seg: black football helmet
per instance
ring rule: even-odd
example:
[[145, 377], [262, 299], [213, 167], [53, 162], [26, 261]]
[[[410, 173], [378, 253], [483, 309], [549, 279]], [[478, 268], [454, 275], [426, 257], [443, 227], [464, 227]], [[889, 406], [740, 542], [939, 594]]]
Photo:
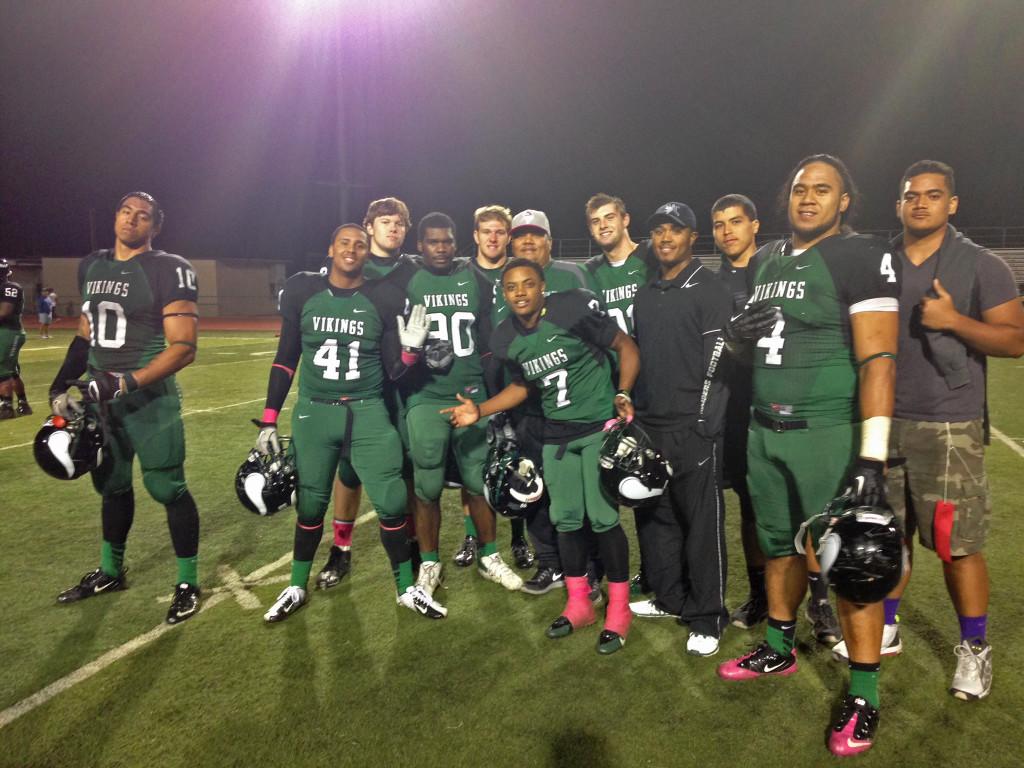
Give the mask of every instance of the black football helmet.
[[599, 461], [601, 482], [604, 489], [618, 504], [629, 507], [638, 507], [651, 503], [663, 493], [672, 475], [671, 466], [652, 446], [649, 436], [635, 423], [617, 419], [608, 429], [601, 448]]
[[281, 436], [281, 452], [264, 455], [254, 448], [237, 471], [235, 484], [237, 496], [245, 508], [254, 513], [264, 516], [272, 515], [284, 508], [295, 503], [298, 481], [296, 466], [290, 438]]
[[818, 554], [822, 574], [826, 576], [839, 596], [858, 604], [874, 603], [882, 600], [900, 581], [904, 566], [903, 534], [898, 521], [892, 511], [886, 508], [869, 506], [851, 506], [848, 497], [842, 497], [829, 505], [830, 523], [819, 541]]
[[532, 460], [522, 455], [515, 433], [504, 414], [498, 414], [488, 423], [487, 438], [490, 445], [485, 466], [483, 485], [485, 499], [495, 512], [509, 518], [523, 517], [539, 504], [545, 492], [542, 474]]
[[98, 466], [102, 460], [103, 432], [100, 423], [94, 414], [82, 413], [70, 421], [58, 415], [49, 416], [35, 436], [33, 451], [36, 462], [44, 472], [57, 479], [64, 480], [74, 480], [86, 474]]

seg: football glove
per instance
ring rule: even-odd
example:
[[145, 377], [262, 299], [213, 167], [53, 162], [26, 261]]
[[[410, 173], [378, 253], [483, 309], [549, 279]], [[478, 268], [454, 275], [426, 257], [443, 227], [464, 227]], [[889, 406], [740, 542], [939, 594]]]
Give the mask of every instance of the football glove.
[[724, 330], [723, 336], [727, 343], [743, 342], [758, 339], [769, 334], [777, 321], [777, 309], [766, 300], [748, 305], [730, 319]]
[[418, 304], [412, 307], [408, 320], [398, 315], [396, 319], [400, 341], [403, 351], [417, 354], [423, 349], [429, 330], [429, 323], [426, 316], [426, 306]]
[[72, 421], [82, 414], [84, 410], [80, 400], [76, 398], [71, 398], [67, 392], [61, 393], [51, 393], [51, 410], [54, 415], [60, 416], [68, 421]]
[[858, 457], [849, 476], [847, 493], [853, 500], [855, 506], [887, 507], [884, 473], [885, 464], [881, 461], [864, 457]]
[[99, 403], [117, 398], [126, 393], [125, 382], [125, 374], [114, 372], [98, 372], [88, 381], [88, 396], [95, 402]]
[[278, 435], [276, 423], [267, 423], [253, 418], [253, 423], [260, 428], [255, 445], [256, 450], [262, 455], [278, 454], [281, 450], [280, 440]]

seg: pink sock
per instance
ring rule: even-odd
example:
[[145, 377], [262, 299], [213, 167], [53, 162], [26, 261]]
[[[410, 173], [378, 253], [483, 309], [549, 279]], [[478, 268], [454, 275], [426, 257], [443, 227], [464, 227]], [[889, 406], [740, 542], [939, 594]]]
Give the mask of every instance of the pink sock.
[[566, 606], [562, 613], [570, 622], [575, 629], [595, 623], [595, 615], [594, 608], [589, 598], [590, 588], [586, 576], [574, 577], [565, 576], [568, 597]]
[[630, 586], [628, 581], [618, 582], [608, 581], [608, 602], [606, 613], [604, 629], [615, 632], [625, 639], [627, 635], [632, 619], [632, 613], [629, 608]]
[[346, 549], [351, 547], [354, 525], [354, 521], [345, 521], [333, 520], [334, 536], [334, 545]]

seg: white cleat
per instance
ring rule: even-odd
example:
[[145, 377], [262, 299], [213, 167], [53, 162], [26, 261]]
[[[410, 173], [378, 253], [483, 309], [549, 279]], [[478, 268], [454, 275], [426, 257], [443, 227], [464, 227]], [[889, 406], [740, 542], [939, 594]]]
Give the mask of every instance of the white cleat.
[[287, 618], [298, 610], [307, 601], [306, 592], [303, 588], [295, 586], [287, 586], [280, 594], [277, 600], [264, 615], [264, 620], [269, 623], [279, 622]]
[[398, 603], [403, 606], [419, 614], [432, 619], [440, 619], [447, 616], [447, 608], [438, 603], [419, 586], [415, 585], [407, 588], [406, 592], [398, 597]]
[[[883, 633], [880, 653], [882, 657], [899, 655], [902, 651], [902, 644], [897, 623], [892, 625], [886, 624], [883, 629]], [[835, 661], [849, 661], [849, 654], [846, 641], [844, 640], [836, 644], [832, 649], [832, 656]]]
[[719, 650], [719, 639], [712, 636], [691, 632], [688, 638], [686, 648], [687, 653], [694, 656], [707, 657], [717, 654]]
[[478, 569], [479, 573], [489, 580], [502, 586], [511, 591], [520, 591], [523, 586], [523, 579], [511, 569], [503, 560], [499, 552], [479, 558]]
[[421, 588], [426, 594], [432, 598], [436, 590], [440, 585], [442, 581], [442, 564], [438, 561], [423, 561], [420, 565], [416, 586]]
[[679, 615], [668, 612], [658, 606], [655, 599], [645, 599], [636, 601], [630, 602], [629, 607], [633, 615], [642, 618], [674, 618], [678, 619]]
[[968, 641], [964, 641], [954, 647], [954, 652], [957, 657], [957, 666], [949, 692], [956, 698], [966, 701], [982, 699], [989, 694], [992, 684], [992, 648], [987, 642], [977, 645]]

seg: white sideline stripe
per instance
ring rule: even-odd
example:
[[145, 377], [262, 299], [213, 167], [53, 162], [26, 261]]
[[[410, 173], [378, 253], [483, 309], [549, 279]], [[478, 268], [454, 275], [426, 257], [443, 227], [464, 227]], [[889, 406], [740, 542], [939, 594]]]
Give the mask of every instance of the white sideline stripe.
[[21, 353], [39, 351], [44, 351], [60, 349], [66, 349], [66, 347], [57, 346], [37, 347], [30, 347], [24, 346], [20, 351]]
[[1016, 442], [994, 427], [991, 427], [991, 434], [1001, 441], [1017, 454], [1024, 458], [1024, 448]]
[[276, 354], [276, 350], [269, 351], [265, 351], [251, 352], [249, 356], [263, 356], [272, 354]]
[[[77, 684], [86, 680], [118, 661], [155, 640], [165, 633], [174, 629], [175, 625], [162, 623], [153, 629], [115, 648], [93, 661], [50, 684], [34, 694], [0, 712], [0, 730], [15, 720]], [[246, 582], [260, 579], [291, 561], [292, 555], [290, 551], [277, 560], [259, 568], [242, 579]], [[230, 591], [225, 590], [216, 593], [204, 601], [200, 610], [200, 614], [232, 596]], [[358, 517], [355, 521], [356, 526], [376, 516], [376, 512], [372, 510]]]

